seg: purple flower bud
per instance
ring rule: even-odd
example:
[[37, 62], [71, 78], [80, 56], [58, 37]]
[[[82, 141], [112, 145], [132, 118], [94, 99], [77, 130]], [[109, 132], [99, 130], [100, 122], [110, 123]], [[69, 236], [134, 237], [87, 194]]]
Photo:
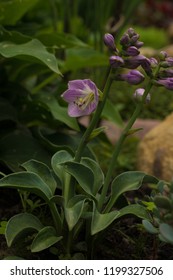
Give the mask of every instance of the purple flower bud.
[[98, 90], [96, 86], [92, 81], [88, 79], [83, 79], [85, 80], [77, 80], [69, 81], [68, 86], [68, 88], [61, 96], [65, 101], [69, 103], [68, 106], [68, 112], [69, 116], [74, 117], [78, 117], [88, 115], [95, 111], [99, 101], [99, 95]]
[[[140, 101], [142, 101], [143, 93], [144, 95], [145, 89], [143, 88], [138, 88], [133, 95], [134, 98]], [[148, 94], [145, 101], [147, 103], [149, 103], [151, 99], [150, 93], [148, 93]]]
[[162, 60], [166, 60], [164, 59], [168, 57], [168, 55], [166, 51], [162, 51], [159, 53], [159, 58]]
[[124, 65], [124, 60], [119, 56], [111, 56], [109, 60], [110, 62], [111, 67], [115, 68], [122, 67], [120, 66]]
[[165, 78], [173, 78], [173, 69], [167, 69], [160, 71], [158, 76], [160, 77], [158, 78], [162, 78], [160, 79]]
[[131, 58], [125, 59], [125, 67], [130, 69], [134, 69], [136, 68], [140, 65], [141, 65], [144, 60], [146, 60], [146, 57], [142, 55], [139, 55], [135, 56]]
[[165, 68], [170, 67], [172, 67], [173, 65], [173, 57], [167, 57], [165, 60], [160, 63], [161, 66]]
[[104, 36], [103, 40], [105, 44], [110, 50], [117, 51], [115, 44], [113, 35], [109, 33], [106, 33]]
[[133, 28], [129, 27], [131, 28], [128, 28], [127, 33], [131, 38], [133, 36], [136, 35], [136, 33]]
[[130, 46], [130, 38], [128, 34], [126, 33], [121, 37], [120, 42], [120, 44], [124, 47]]
[[158, 66], [158, 62], [157, 59], [156, 59], [153, 57], [149, 59], [150, 61], [151, 67], [154, 68]]
[[144, 45], [144, 43], [140, 41], [137, 41], [134, 45], [135, 47], [139, 49], [140, 48]]
[[121, 74], [120, 76], [121, 80], [123, 80], [129, 83], [129, 84], [136, 85], [142, 82], [144, 79], [145, 78], [144, 75], [137, 70], [132, 70], [130, 71], [126, 74]]
[[131, 46], [127, 48], [126, 53], [127, 55], [131, 56], [135, 56], [139, 55], [140, 52], [139, 51], [135, 46]]
[[169, 90], [173, 90], [173, 78], [167, 78], [165, 79], [161, 79], [157, 81], [158, 86], [159, 85], [162, 85]]
[[130, 40], [131, 44], [133, 44], [137, 42], [140, 36], [139, 34], [136, 34], [132, 36]]
[[152, 75], [151, 63], [150, 59], [146, 58], [141, 62], [142, 69], [143, 68], [144, 69], [147, 75], [151, 77]]

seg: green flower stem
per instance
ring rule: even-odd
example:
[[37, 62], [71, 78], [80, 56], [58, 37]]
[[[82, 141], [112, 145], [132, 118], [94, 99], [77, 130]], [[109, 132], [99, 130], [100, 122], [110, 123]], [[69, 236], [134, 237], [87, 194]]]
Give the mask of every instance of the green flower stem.
[[58, 235], [61, 235], [62, 231], [62, 221], [56, 205], [55, 203], [51, 202], [49, 202], [49, 206], [53, 219], [56, 231]]
[[79, 145], [75, 155], [75, 161], [78, 162], [80, 161], [82, 154], [84, 148], [87, 143], [87, 141], [89, 137], [99, 120], [103, 109], [109, 92], [112, 83], [112, 79], [110, 78], [111, 72], [111, 70], [109, 70], [109, 74], [104, 88], [102, 100], [99, 103], [96, 110], [94, 115], [88, 127], [82, 137]]
[[[98, 204], [98, 209], [101, 211], [102, 208], [106, 197], [109, 185], [110, 184], [112, 175], [116, 165], [118, 156], [120, 152], [122, 145], [124, 141], [128, 135], [129, 130], [131, 129], [134, 123], [139, 115], [144, 104], [147, 96], [152, 86], [152, 84], [151, 80], [146, 88], [146, 89], [142, 98], [141, 102], [139, 102], [133, 114], [123, 131], [115, 147], [111, 160], [105, 180], [100, 197]], [[112, 204], [109, 208], [105, 208], [104, 213], [105, 213], [109, 212], [113, 205]]]

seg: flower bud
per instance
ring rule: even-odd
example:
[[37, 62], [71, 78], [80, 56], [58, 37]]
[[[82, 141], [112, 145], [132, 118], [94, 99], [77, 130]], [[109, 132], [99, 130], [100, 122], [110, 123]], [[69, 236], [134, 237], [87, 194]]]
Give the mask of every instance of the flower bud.
[[134, 45], [135, 47], [139, 49], [140, 48], [144, 45], [144, 43], [140, 41], [137, 41]]
[[165, 70], [160, 71], [158, 76], [160, 77], [158, 78], [173, 78], [173, 69], [163, 69]]
[[132, 36], [130, 40], [131, 42], [131, 44], [133, 44], [137, 42], [140, 36], [139, 34], [136, 34]]
[[143, 68], [144, 69], [147, 75], [151, 77], [152, 76], [152, 72], [150, 59], [146, 58], [141, 62], [142, 69]]
[[[139, 101], [142, 101], [142, 98], [145, 91], [146, 90], [142, 88], [138, 88], [133, 95], [133, 97]], [[148, 94], [145, 101], [147, 103], [149, 103], [151, 99], [150, 93], [148, 93]]]
[[126, 74], [121, 74], [120, 76], [121, 80], [123, 80], [127, 82], [132, 85], [136, 85], [142, 82], [144, 79], [145, 78], [144, 75], [137, 70], [132, 70], [130, 71]]
[[148, 60], [150, 60], [150, 64], [152, 68], [154, 68], [158, 66], [158, 62], [157, 59], [156, 59], [153, 57], [152, 57]]
[[123, 47], [127, 47], [130, 46], [130, 38], [128, 34], [126, 33], [121, 37], [120, 42], [120, 43]]
[[159, 53], [159, 58], [162, 60], [166, 60], [164, 59], [168, 57], [168, 55], [166, 51], [162, 51]]
[[103, 40], [105, 44], [109, 49], [113, 51], [117, 51], [114, 40], [114, 36], [113, 38], [112, 34], [108, 33], [107, 32], [104, 36]]
[[111, 67], [116, 68], [120, 67], [124, 65], [124, 60], [119, 56], [111, 56], [109, 59]]
[[139, 55], [140, 52], [139, 51], [135, 46], [132, 46], [128, 47], [126, 51], [126, 55], [132, 56], [136, 56]]
[[165, 79], [161, 79], [157, 81], [158, 86], [159, 85], [162, 85], [169, 90], [173, 90], [173, 78], [167, 78]]
[[133, 36], [136, 35], [136, 33], [133, 28], [129, 27], [131, 28], [128, 28], [127, 33], [131, 38]]
[[125, 67], [130, 69], [134, 69], [141, 65], [142, 63], [146, 58], [146, 57], [142, 55], [138, 55], [127, 59], [125, 59]]

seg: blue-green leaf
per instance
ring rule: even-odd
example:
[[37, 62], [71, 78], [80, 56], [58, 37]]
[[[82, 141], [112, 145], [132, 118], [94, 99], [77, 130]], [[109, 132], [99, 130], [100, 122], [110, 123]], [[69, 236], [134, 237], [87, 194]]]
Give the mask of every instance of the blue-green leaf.
[[9, 188], [25, 190], [32, 192], [43, 198], [44, 200], [48, 202], [51, 198], [52, 196], [52, 192], [48, 186], [37, 174], [31, 172], [27, 172], [23, 171], [25, 172], [19, 172], [13, 173], [4, 177], [0, 180], [0, 187], [9, 187]]
[[159, 228], [161, 235], [168, 243], [173, 244], [173, 227], [172, 227], [169, 225], [165, 223], [161, 223], [163, 224], [160, 224]]
[[35, 216], [31, 214], [27, 213], [22, 213], [12, 217], [8, 222], [6, 227], [5, 236], [7, 241], [7, 245], [10, 247], [13, 243], [16, 240], [25, 235], [25, 236], [32, 231], [40, 231], [43, 227], [43, 226], [39, 219]]
[[53, 176], [51, 171], [48, 166], [41, 162], [32, 159], [28, 161], [22, 164], [22, 165], [28, 172], [32, 172], [38, 175], [46, 184], [50, 189], [52, 193], [52, 197], [53, 196], [56, 189], [56, 186], [57, 184]]
[[93, 204], [93, 210], [91, 226], [91, 235], [93, 235], [105, 229], [118, 217], [119, 213], [119, 211], [115, 211], [117, 210], [107, 213], [103, 214], [99, 213], [99, 212], [96, 207], [94, 203]]
[[98, 163], [95, 161], [89, 158], [85, 157], [83, 157], [81, 161], [81, 163], [89, 168], [92, 172], [94, 176], [94, 183], [92, 188], [92, 192], [95, 196], [96, 195], [102, 186], [104, 182], [104, 175]]
[[51, 226], [47, 226], [47, 227], [42, 228], [35, 237], [32, 243], [31, 247], [31, 251], [34, 252], [39, 252], [50, 247], [59, 241], [64, 237], [60, 236], [57, 236], [56, 230]]
[[127, 171], [129, 172], [125, 172], [117, 176], [113, 181], [111, 185], [111, 192], [110, 199], [106, 208], [109, 209], [114, 205], [119, 196], [125, 192], [139, 189], [141, 185], [144, 181], [148, 183], [157, 183], [158, 181], [158, 179], [152, 176], [146, 175], [145, 173], [138, 171]]

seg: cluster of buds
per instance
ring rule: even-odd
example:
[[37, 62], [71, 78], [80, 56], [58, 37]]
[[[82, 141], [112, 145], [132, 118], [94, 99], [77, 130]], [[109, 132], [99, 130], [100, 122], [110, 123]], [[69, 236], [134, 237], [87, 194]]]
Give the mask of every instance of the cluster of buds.
[[[152, 71], [151, 70], [151, 62], [149, 59], [142, 55], [140, 55], [140, 51], [139, 49], [143, 46], [143, 42], [139, 41], [139, 34], [136, 33], [133, 28], [129, 28], [126, 33], [124, 33], [120, 40], [121, 50], [119, 51], [116, 46], [114, 41], [114, 37], [110, 34], [105, 34], [104, 38], [104, 42], [107, 47], [113, 52], [113, 56], [112, 54], [109, 59], [111, 67], [118, 70], [114, 77], [116, 80], [125, 81], [132, 85], [137, 85], [144, 81], [145, 77], [137, 68], [140, 66], [144, 69], [147, 75], [151, 75]], [[140, 95], [139, 97], [141, 100], [141, 95], [144, 91], [145, 90], [139, 91]], [[127, 71], [122, 73], [122, 69], [131, 69]], [[137, 98], [136, 94], [138, 94], [138, 90], [135, 95], [134, 95], [136, 99]]]
[[[104, 39], [105, 45], [114, 53], [109, 57], [111, 67], [116, 69], [116, 73], [114, 77], [116, 80], [125, 81], [132, 85], [137, 85], [144, 81], [145, 77], [141, 72], [136, 69], [139, 67], [141, 67], [146, 75], [150, 77], [150, 78], [156, 86], [163, 86], [169, 90], [173, 90], [173, 69], [169, 69], [173, 66], [173, 58], [168, 56], [164, 51], [160, 52], [159, 59], [153, 58], [148, 58], [140, 54], [140, 49], [143, 45], [143, 42], [139, 41], [140, 36], [135, 32], [133, 28], [129, 28], [123, 35], [120, 39], [121, 50], [118, 50], [116, 46], [114, 41], [114, 37], [110, 34], [105, 34]], [[135, 92], [134, 97], [141, 100], [142, 96], [145, 90], [141, 88]], [[127, 71], [129, 72], [122, 73], [122, 69], [131, 69]], [[145, 102], [148, 102], [150, 98], [149, 95]]]

